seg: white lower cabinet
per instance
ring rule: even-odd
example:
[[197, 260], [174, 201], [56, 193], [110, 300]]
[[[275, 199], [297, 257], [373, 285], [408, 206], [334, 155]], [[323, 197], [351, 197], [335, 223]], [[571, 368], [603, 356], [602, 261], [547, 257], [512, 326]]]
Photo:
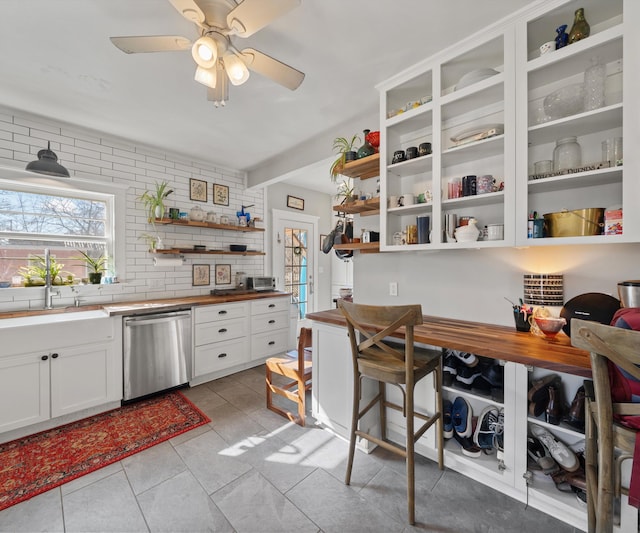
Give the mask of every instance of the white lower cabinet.
[[0, 358], [0, 402], [7, 408], [0, 410], [0, 433], [121, 400], [122, 393], [121, 323], [119, 319], [106, 317], [89, 320], [69, 321], [58, 324], [46, 324], [17, 327], [2, 331], [5, 353]]
[[[587, 527], [586, 506], [578, 502], [575, 493], [559, 491], [550, 477], [532, 474], [527, 461], [527, 436], [531, 423], [543, 426], [559, 440], [579, 451], [584, 448], [584, 434], [563, 422], [557, 426], [544, 422], [544, 414], [536, 418], [529, 414], [528, 393], [532, 380], [537, 379], [552, 371], [507, 361], [504, 365], [504, 381], [503, 398], [496, 400], [471, 390], [463, 390], [455, 385], [443, 388], [443, 397], [453, 401], [458, 396], [465, 398], [472, 407], [474, 416], [478, 416], [488, 404], [504, 409], [504, 457], [500, 462], [494, 453], [475, 458], [464, 455], [456, 439], [445, 440], [445, 466], [527, 504], [584, 531]], [[352, 373], [351, 350], [346, 328], [319, 322], [313, 322], [313, 369], [312, 406], [313, 416], [324, 426], [344, 438], [348, 438], [351, 420], [352, 388]], [[415, 391], [415, 406], [427, 412], [434, 412], [432, 378], [428, 376], [419, 382]], [[561, 379], [563, 404], [570, 405], [578, 388], [582, 385], [585, 377], [557, 372]], [[402, 442], [404, 433], [404, 420], [397, 412], [387, 410], [387, 432], [390, 439]], [[431, 428], [416, 444], [416, 451], [426, 457], [437, 460], [435, 432]], [[614, 531], [637, 531], [637, 511], [624, 503], [622, 507], [622, 526]], [[362, 406], [375, 394], [376, 385], [365, 381]], [[378, 424], [377, 411], [375, 407], [368, 414], [364, 424], [373, 429]], [[396, 387], [388, 387], [387, 392], [390, 399], [401, 400]]]
[[285, 353], [289, 348], [289, 296], [279, 297], [194, 307], [193, 311], [194, 323], [194, 375], [190, 383], [194, 385], [215, 379], [260, 364], [266, 357], [279, 353]]

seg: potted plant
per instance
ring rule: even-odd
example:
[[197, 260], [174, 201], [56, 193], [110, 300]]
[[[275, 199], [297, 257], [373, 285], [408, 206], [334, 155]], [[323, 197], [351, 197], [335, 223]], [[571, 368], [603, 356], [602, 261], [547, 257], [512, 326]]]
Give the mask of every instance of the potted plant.
[[139, 198], [144, 204], [148, 220], [151, 224], [156, 218], [160, 219], [164, 217], [165, 210], [164, 200], [174, 191], [168, 188], [169, 186], [167, 181], [163, 180], [162, 182], [155, 184], [155, 192], [145, 191]]
[[88, 276], [91, 284], [100, 284], [103, 272], [106, 271], [107, 257], [103, 254], [96, 258], [91, 257], [88, 253], [78, 250], [82, 257], [76, 258], [83, 261], [89, 271]]
[[158, 249], [162, 249], [162, 242], [159, 236], [155, 235], [151, 235], [147, 233], [142, 233], [139, 238], [143, 238], [149, 247], [149, 251], [153, 253]]
[[354, 149], [356, 143], [360, 141], [360, 135], [354, 134], [350, 140], [344, 137], [338, 137], [334, 139], [333, 150], [337, 152], [339, 156], [332, 164], [330, 170], [332, 181], [335, 182], [340, 172], [346, 161], [355, 160], [357, 157], [357, 153]]
[[[35, 256], [30, 260], [30, 264], [27, 266], [20, 267], [19, 272], [25, 280], [25, 286], [41, 286], [45, 284], [46, 274], [46, 262], [43, 256]], [[50, 272], [52, 285], [63, 285], [64, 281], [61, 274], [65, 272], [62, 269], [64, 265], [56, 261], [54, 257], [50, 257]]]
[[337, 192], [335, 196], [337, 199], [343, 197], [343, 203], [351, 203], [355, 201], [356, 197], [354, 194], [354, 186], [351, 180], [349, 179], [343, 181], [338, 187]]

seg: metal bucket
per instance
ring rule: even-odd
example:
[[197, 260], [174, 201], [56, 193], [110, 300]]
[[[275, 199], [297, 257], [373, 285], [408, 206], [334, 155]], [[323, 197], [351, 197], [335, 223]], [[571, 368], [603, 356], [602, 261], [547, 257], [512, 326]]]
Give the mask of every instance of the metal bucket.
[[585, 208], [583, 209], [544, 214], [545, 237], [560, 237], [583, 236], [599, 235], [603, 233], [604, 227], [604, 208]]

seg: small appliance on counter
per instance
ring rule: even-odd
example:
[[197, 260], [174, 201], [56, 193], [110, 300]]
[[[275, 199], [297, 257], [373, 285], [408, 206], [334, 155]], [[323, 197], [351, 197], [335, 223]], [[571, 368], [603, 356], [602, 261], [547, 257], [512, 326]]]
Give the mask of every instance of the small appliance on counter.
[[275, 278], [263, 276], [264, 277], [247, 277], [247, 288], [252, 289], [259, 292], [262, 291], [270, 291], [275, 290]]
[[560, 312], [560, 316], [566, 320], [566, 324], [562, 328], [565, 333], [570, 337], [570, 324], [572, 318], [576, 318], [598, 322], [604, 324], [609, 325], [615, 313], [620, 307], [620, 301], [612, 296], [606, 294], [593, 292], [583, 294], [575, 297], [566, 302]]
[[628, 308], [633, 307], [640, 307], [640, 280], [630, 280], [626, 281], [618, 282], [618, 293], [622, 307]]

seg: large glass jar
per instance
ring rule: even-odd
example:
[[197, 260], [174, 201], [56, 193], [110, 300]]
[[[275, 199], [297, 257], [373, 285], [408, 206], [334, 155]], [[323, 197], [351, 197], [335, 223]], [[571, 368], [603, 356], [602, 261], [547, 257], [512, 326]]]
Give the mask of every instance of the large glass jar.
[[553, 155], [554, 172], [557, 172], [570, 169], [580, 168], [582, 159], [581, 154], [581, 148], [576, 137], [569, 137], [557, 140]]

